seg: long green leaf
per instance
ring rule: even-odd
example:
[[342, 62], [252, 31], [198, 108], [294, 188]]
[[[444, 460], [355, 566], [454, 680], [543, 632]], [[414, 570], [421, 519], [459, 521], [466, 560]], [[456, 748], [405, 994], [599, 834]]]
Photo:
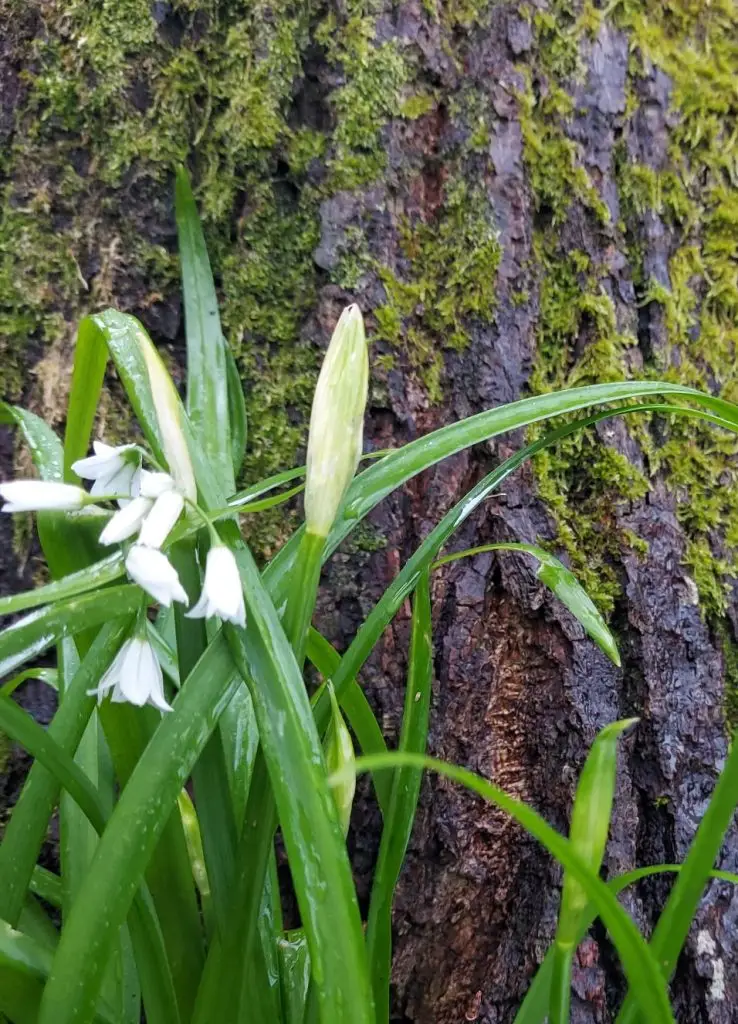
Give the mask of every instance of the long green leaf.
[[[720, 851], [738, 803], [738, 745], [734, 742], [686, 857], [652, 935], [650, 947], [661, 968], [665, 979], [671, 977], [699, 905], [705, 886]], [[639, 1017], [648, 1022], [632, 988], [617, 1019], [617, 1024], [631, 1024]]]
[[[342, 692], [340, 703], [359, 744], [361, 751], [367, 755], [387, 752], [387, 748], [381, 729], [363, 691], [354, 679]], [[341, 663], [341, 657], [329, 641], [316, 630], [311, 627], [307, 641], [307, 657], [326, 680], [331, 679]], [[371, 777], [382, 813], [386, 816], [389, 806], [392, 784], [392, 779], [385, 771]]]
[[225, 344], [228, 407], [231, 441], [231, 456], [234, 476], [237, 480], [244, 460], [247, 438], [247, 419], [246, 404], [240, 376], [235, 358], [230, 348]]
[[45, 585], [32, 590], [0, 598], [0, 616], [11, 614], [74, 597], [86, 592], [99, 589], [121, 577], [125, 572], [122, 555], [117, 552], [90, 566]]
[[[599, 874], [606, 847], [615, 789], [618, 741], [624, 730], [635, 723], [638, 719], [628, 719], [609, 724], [599, 732], [590, 750], [579, 778], [571, 818], [569, 838], [574, 851], [593, 872]], [[587, 904], [587, 891], [567, 870], [564, 877], [558, 923], [554, 944], [555, 954], [549, 1014], [551, 1024], [568, 1024], [570, 1013], [571, 963], [575, 949], [579, 922], [583, 910]]]
[[205, 241], [188, 175], [184, 167], [179, 167], [176, 176], [175, 204], [182, 278], [187, 349], [187, 409], [195, 436], [218, 476], [226, 493], [231, 493], [235, 488], [229, 419], [228, 364], [218, 309], [218, 303]]
[[100, 840], [97, 855], [62, 934], [40, 1010], [38, 1024], [80, 1024], [89, 1020], [102, 979], [104, 956], [122, 924], [158, 840], [176, 804], [177, 796], [237, 684], [232, 678], [233, 665], [224, 639], [217, 637], [186, 681], [174, 702], [173, 711], [165, 716], [138, 762]]
[[[393, 896], [412, 831], [422, 777], [422, 773], [413, 767], [400, 767], [394, 772], [389, 810], [385, 818], [370, 902], [366, 936], [368, 960], [370, 964], [378, 1024], [388, 1024], [390, 1009], [390, 980], [392, 951], [391, 918]], [[407, 683], [399, 747], [399, 751], [424, 755], [426, 750], [432, 681], [432, 639], [431, 608], [428, 571], [426, 569], [417, 584], [413, 609]]]
[[[496, 436], [557, 416], [563, 416], [588, 407], [658, 395], [671, 395], [699, 404], [700, 411], [659, 403], [608, 411], [598, 418], [638, 411], [659, 411], [677, 414], [697, 415], [727, 429], [738, 432], [738, 406], [687, 387], [671, 383], [646, 381], [595, 385], [531, 397], [490, 410], [449, 425], [393, 451], [356, 477], [349, 488], [341, 517], [333, 527], [326, 546], [326, 555], [334, 551], [355, 527], [384, 497], [419, 473], [455, 453]], [[270, 587], [273, 594], [288, 584], [290, 571], [299, 546], [301, 530], [278, 553], [269, 568]]]
[[324, 1019], [341, 1020], [351, 1007], [352, 1021], [370, 1023], [374, 1016], [361, 926], [350, 869], [333, 801], [327, 787], [321, 746], [302, 678], [276, 613], [247, 549], [236, 551], [247, 603], [247, 626], [245, 634], [226, 627], [233, 656], [250, 689], [299, 904], [310, 947], [312, 970]]
[[[193, 771], [193, 778], [198, 815], [215, 915], [221, 929], [225, 922], [235, 874], [235, 852], [237, 831], [220, 729], [216, 729], [208, 741]], [[187, 678], [208, 645], [204, 619], [187, 619], [179, 606], [175, 611], [175, 621], [179, 670], [180, 678]], [[191, 600], [195, 600], [201, 584], [194, 542], [182, 541], [172, 549], [172, 561]]]
[[[539, 968], [515, 1018], [514, 1024], [544, 1024], [548, 1016], [551, 981], [553, 971], [555, 948], [552, 944]], [[680, 864], [662, 864], [637, 869], [608, 880], [607, 885], [615, 894], [645, 878], [664, 873], [672, 872], [677, 873], [682, 869]], [[576, 943], [580, 943], [597, 917], [596, 910], [590, 903], [582, 914], [579, 922]], [[738, 885], [738, 875], [718, 870], [711, 872], [710, 877]]]
[[[501, 483], [527, 460], [566, 437], [594, 423], [611, 416], [650, 411], [665, 411], [691, 416], [700, 415], [693, 410], [682, 410], [678, 407], [657, 404], [601, 411], [581, 419], [563, 424], [511, 456], [484, 478], [448, 512], [410, 558], [367, 617], [342, 659], [341, 665], [332, 678], [339, 700], [348, 681], [356, 676], [384, 630], [413, 588], [420, 572], [432, 563], [440, 550], [458, 528]], [[291, 563], [291, 559], [271, 572], [276, 560], [266, 570], [265, 577], [275, 600], [279, 599], [284, 579], [283, 569]], [[321, 699], [316, 706], [316, 714], [319, 724], [324, 727], [329, 711], [327, 701]], [[367, 476], [372, 470], [367, 470], [361, 477]], [[386, 460], [372, 468], [380, 468]]]
[[[17, 922], [59, 791], [59, 781], [38, 762], [32, 767], [6, 829], [0, 849], [0, 916], [13, 924]], [[105, 625], [85, 657], [48, 729], [48, 735], [68, 754], [76, 750], [94, 705], [86, 691], [97, 683], [117, 652], [129, 628], [129, 619], [125, 618]]]
[[[6, 1014], [13, 1024], [36, 1024], [39, 1005], [44, 984], [48, 974], [52, 957], [51, 950], [31, 937], [12, 928], [7, 922], [0, 920], [0, 1013]], [[93, 1019], [96, 1024], [117, 1024], [110, 1008], [98, 1007]]]
[[532, 555], [539, 563], [537, 576], [556, 595], [583, 627], [587, 633], [616, 666], [620, 667], [620, 659], [615, 640], [598, 610], [572, 572], [550, 553], [535, 545], [520, 543], [505, 542], [483, 545], [446, 555], [435, 562], [433, 568], [438, 568], [461, 558], [498, 550], [519, 551]]
[[511, 816], [545, 847], [552, 856], [581, 884], [609, 932], [635, 997], [649, 1024], [673, 1024], [674, 1020], [669, 1004], [665, 982], [656, 959], [627, 913], [619, 904], [615, 896], [574, 850], [571, 843], [552, 828], [531, 808], [469, 770], [424, 756], [407, 753], [392, 753], [356, 760], [356, 772], [405, 767], [431, 770], [461, 784], [487, 801], [493, 803]]
[[59, 876], [37, 864], [34, 868], [29, 888], [31, 892], [55, 908], [61, 908], [62, 896], [62, 885]]
[[37, 655], [62, 638], [104, 623], [112, 619], [133, 614], [141, 607], [142, 593], [138, 586], [126, 585], [106, 590], [103, 597], [96, 593], [84, 595], [35, 611], [7, 627], [0, 635], [0, 676], [7, 674]]

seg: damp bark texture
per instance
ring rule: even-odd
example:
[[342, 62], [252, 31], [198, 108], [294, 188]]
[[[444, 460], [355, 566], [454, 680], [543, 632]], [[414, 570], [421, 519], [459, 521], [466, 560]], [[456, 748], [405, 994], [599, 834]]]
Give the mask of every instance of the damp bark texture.
[[[370, 450], [400, 444], [453, 420], [545, 389], [640, 376], [671, 378], [738, 399], [734, 326], [738, 312], [738, 16], [731, 0], [483, 2], [479, 0], [332, 0], [310, 4], [256, 0], [115, 1], [0, 0], [0, 334], [3, 396], [30, 406], [61, 430], [76, 320], [109, 304], [140, 317], [174, 370], [183, 366], [184, 340], [172, 200], [174, 163], [190, 165], [222, 298], [224, 324], [247, 391], [251, 430], [244, 481], [300, 460], [316, 367], [342, 306], [358, 302], [372, 338], [372, 396], [365, 437]], [[529, 556], [485, 554], [444, 568], [433, 579], [435, 670], [431, 753], [479, 771], [566, 829], [576, 778], [597, 730], [619, 717], [639, 715], [639, 727], [623, 742], [606, 872], [684, 857], [724, 759], [738, 675], [738, 588], [734, 569], [738, 530], [735, 443], [706, 427], [656, 417], [607, 422], [521, 470], [463, 527], [454, 547], [504, 540], [544, 543], [572, 566], [609, 619], [622, 651], [623, 669], [616, 670], [537, 581]], [[437, 779], [427, 780], [394, 912], [393, 1021], [439, 1024], [510, 1022], [554, 929], [560, 875], [547, 856], [502, 814]], [[333, 589], [319, 604], [320, 625], [341, 648], [422, 537], [479, 477], [525, 441], [516, 434], [450, 459], [385, 502], [326, 572]], [[672, 988], [678, 1021], [729, 1024], [738, 1004], [738, 896], [716, 882], [706, 894]], [[610, 1022], [624, 987], [604, 932], [595, 927], [575, 959], [573, 1021]], [[404, 608], [360, 677], [391, 744], [401, 715], [409, 621]], [[2, 520], [2, 590], [26, 586], [40, 571], [27, 529]], [[367, 899], [380, 819], [367, 793], [355, 808], [351, 843], [361, 899]], [[651, 929], [669, 888], [643, 883], [625, 898], [640, 927]], [[130, 430], [120, 391], [111, 379], [97, 426], [112, 441]], [[297, 519], [248, 524], [254, 548], [267, 558]], [[7, 434], [0, 452], [6, 475], [29, 464]], [[738, 870], [735, 839], [720, 864]]]

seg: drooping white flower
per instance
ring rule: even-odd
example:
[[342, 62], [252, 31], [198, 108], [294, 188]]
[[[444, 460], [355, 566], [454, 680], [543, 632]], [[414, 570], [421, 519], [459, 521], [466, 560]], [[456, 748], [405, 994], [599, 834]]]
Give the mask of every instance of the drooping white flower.
[[95, 689], [88, 691], [88, 695], [96, 695], [99, 704], [111, 689], [113, 702], [129, 702], [140, 707], [148, 703], [164, 712], [172, 710], [164, 695], [162, 671], [153, 648], [147, 640], [140, 636], [135, 636], [124, 643], [117, 655]]
[[170, 606], [173, 600], [187, 605], [189, 603], [187, 595], [179, 580], [176, 570], [160, 550], [135, 543], [128, 553], [125, 564], [127, 572], [132, 579], [156, 600], [166, 607]]
[[[152, 548], [160, 548], [177, 521], [184, 507], [184, 498], [177, 490], [165, 490], [155, 501], [143, 522], [139, 536], [139, 543]], [[143, 501], [149, 500], [142, 497]]]
[[242, 585], [238, 567], [231, 551], [222, 544], [214, 544], [210, 549], [207, 556], [204, 583], [200, 598], [196, 604], [186, 616], [193, 618], [209, 618], [214, 616], [243, 627], [245, 626], [245, 609]]
[[363, 422], [368, 390], [368, 356], [363, 321], [359, 307], [353, 304], [344, 310], [335, 329], [320, 371], [312, 405], [307, 452], [305, 510], [307, 531], [321, 537], [328, 535], [346, 491], [355, 473], [362, 449]]
[[133, 482], [140, 463], [140, 458], [136, 452], [136, 446], [131, 444], [114, 447], [99, 441], [93, 441], [95, 455], [78, 460], [72, 465], [72, 469], [80, 477], [94, 481], [90, 493], [94, 496], [117, 494], [126, 496], [132, 493]]
[[70, 511], [82, 508], [90, 500], [87, 492], [82, 488], [69, 484], [36, 480], [19, 480], [0, 484], [0, 495], [5, 501], [2, 511], [7, 513], [48, 510]]
[[99, 541], [104, 545], [118, 543], [134, 535], [140, 528], [142, 523], [153, 507], [153, 501], [143, 497], [136, 497], [122, 507], [110, 520], [100, 534]]
[[159, 497], [167, 491], [175, 489], [175, 480], [167, 473], [142, 470], [138, 479], [138, 489], [137, 494], [150, 499], [155, 499]]

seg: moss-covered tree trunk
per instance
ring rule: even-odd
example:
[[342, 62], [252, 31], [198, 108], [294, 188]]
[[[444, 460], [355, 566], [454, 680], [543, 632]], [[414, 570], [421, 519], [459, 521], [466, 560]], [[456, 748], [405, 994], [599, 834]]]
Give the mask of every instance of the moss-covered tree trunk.
[[[359, 302], [372, 335], [373, 392], [366, 439], [373, 449], [401, 443], [447, 422], [533, 391], [631, 376], [665, 376], [738, 398], [735, 343], [738, 288], [738, 11], [733, 0], [536, 0], [515, 4], [480, 0], [319, 0], [310, 4], [280, 0], [0, 0], [0, 322], [3, 391], [61, 426], [75, 322], [84, 311], [113, 304], [140, 317], [175, 365], [183, 360], [182, 320], [172, 207], [172, 165], [187, 160], [193, 174], [224, 304], [224, 322], [249, 395], [250, 441], [246, 479], [295, 462], [301, 455], [315, 366], [343, 303]], [[607, 871], [683, 857], [725, 755], [732, 688], [738, 684], [735, 444], [707, 428], [656, 419], [605, 424], [520, 473], [467, 526], [459, 542], [543, 541], [569, 560], [610, 618], [623, 651], [623, 670], [616, 672], [537, 582], [525, 555], [483, 556], [447, 568], [434, 579], [436, 659], [431, 744], [434, 754], [471, 766], [535, 805], [564, 829], [576, 776], [595, 731], [621, 715], [640, 714], [641, 725], [623, 749]], [[395, 1020], [441, 1024], [509, 1021], [553, 928], [559, 876], [546, 856], [503, 816], [438, 780], [428, 782], [396, 903]], [[523, 441], [518, 435], [457, 457], [421, 477], [381, 509], [329, 571], [342, 596], [321, 605], [322, 625], [342, 645], [430, 525], [481, 475]], [[679, 1021], [734, 1022], [738, 1003], [738, 903], [727, 885], [711, 886], [673, 985]], [[604, 935], [596, 929], [576, 959], [574, 1021], [606, 1021], [622, 982]], [[403, 612], [362, 676], [391, 740], [401, 708], [408, 621]], [[377, 835], [377, 811], [366, 801], [355, 813], [355, 859], [360, 890], [367, 894]], [[662, 904], [663, 886], [643, 886], [627, 898], [638, 923], [648, 929]], [[113, 383], [99, 427], [108, 437], [125, 436], [128, 421]], [[3, 588], [16, 586], [27, 543], [16, 529], [17, 561], [9, 563], [10, 527], [4, 522]], [[283, 515], [253, 529], [253, 546], [267, 556], [286, 533]], [[6, 473], [23, 461], [6, 438], [2, 450]], [[723, 865], [738, 868], [734, 842]]]

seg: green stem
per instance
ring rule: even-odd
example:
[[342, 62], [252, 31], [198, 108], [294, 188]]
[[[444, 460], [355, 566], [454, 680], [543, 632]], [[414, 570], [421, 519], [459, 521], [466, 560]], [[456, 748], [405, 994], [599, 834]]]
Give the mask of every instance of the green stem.
[[555, 941], [553, 948], [553, 954], [551, 984], [549, 1002], [549, 1024], [569, 1024], [571, 984], [571, 967], [574, 947], [568, 944], [564, 945]]

